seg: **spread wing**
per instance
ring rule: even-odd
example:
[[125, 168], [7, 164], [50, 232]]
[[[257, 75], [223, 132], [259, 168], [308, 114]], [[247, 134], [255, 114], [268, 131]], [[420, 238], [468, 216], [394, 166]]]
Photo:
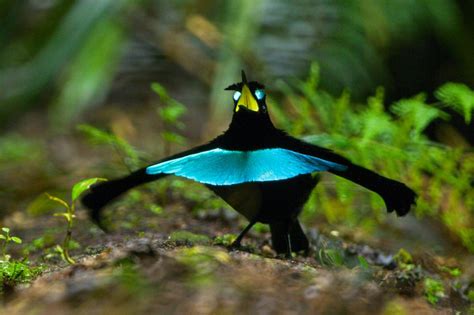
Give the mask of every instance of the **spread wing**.
[[307, 174], [319, 171], [344, 171], [347, 167], [343, 165], [317, 157], [281, 148], [273, 148], [250, 151], [238, 151], [217, 148], [189, 155], [166, 161], [147, 167], [146, 172], [148, 175], [171, 174], [191, 179], [205, 184], [216, 185], [232, 185], [251, 182], [261, 182], [283, 180], [295, 177], [299, 175]]
[[[92, 218], [102, 229], [106, 230], [106, 227], [102, 224], [101, 217], [101, 211], [103, 207], [116, 198], [127, 191], [135, 187], [161, 178], [167, 175], [166, 173], [151, 176], [146, 173], [146, 168], [142, 168], [126, 176], [94, 185], [90, 189], [81, 199], [82, 204], [90, 210], [90, 214]], [[185, 151], [164, 159], [157, 163], [172, 160], [210, 150], [216, 148], [216, 142], [210, 142], [210, 143]]]
[[403, 183], [385, 177], [377, 173], [352, 163], [347, 159], [337, 154], [330, 150], [304, 142], [300, 140], [284, 134], [281, 138], [282, 147], [299, 153], [323, 159], [332, 163], [335, 163], [345, 167], [329, 169], [328, 171], [337, 175], [345, 178], [377, 193], [384, 199], [388, 212], [396, 211], [397, 215], [402, 216], [408, 213], [412, 206], [416, 204], [417, 194], [411, 189]]

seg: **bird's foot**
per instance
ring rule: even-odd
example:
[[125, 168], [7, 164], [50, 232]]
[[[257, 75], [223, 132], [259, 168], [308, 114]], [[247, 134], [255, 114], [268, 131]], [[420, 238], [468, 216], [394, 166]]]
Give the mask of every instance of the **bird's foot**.
[[228, 250], [233, 251], [238, 250], [242, 248], [241, 242], [239, 241], [235, 241], [233, 242], [228, 246]]

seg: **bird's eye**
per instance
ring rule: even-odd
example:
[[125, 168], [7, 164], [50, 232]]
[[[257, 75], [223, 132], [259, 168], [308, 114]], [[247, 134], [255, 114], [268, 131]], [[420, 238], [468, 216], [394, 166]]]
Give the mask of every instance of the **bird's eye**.
[[233, 99], [236, 101], [238, 101], [241, 95], [241, 92], [237, 91], [233, 94]]
[[260, 89], [256, 89], [258, 90], [255, 90], [255, 95], [258, 100], [262, 100], [264, 98], [265, 94], [264, 90]]

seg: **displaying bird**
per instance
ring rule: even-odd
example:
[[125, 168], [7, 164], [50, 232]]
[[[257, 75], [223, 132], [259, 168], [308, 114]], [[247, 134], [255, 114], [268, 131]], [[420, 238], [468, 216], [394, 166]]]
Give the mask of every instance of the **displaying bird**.
[[171, 175], [181, 176], [204, 184], [250, 221], [231, 246], [238, 247], [246, 233], [258, 222], [269, 224], [273, 248], [278, 253], [289, 255], [293, 252], [308, 251], [309, 243], [298, 220], [298, 216], [313, 189], [319, 180], [318, 172], [326, 171], [342, 177], [360, 185], [378, 194], [383, 198], [388, 212], [395, 212], [400, 216], [407, 214], [416, 200], [416, 193], [402, 183], [382, 176], [372, 171], [357, 165], [330, 150], [294, 138], [274, 126], [268, 114], [265, 90], [263, 85], [255, 81], [248, 82], [242, 70], [242, 81], [225, 88], [233, 92], [234, 113], [228, 130], [208, 143], [169, 157], [151, 165], [138, 170], [125, 177], [97, 184], [82, 198], [83, 205], [90, 209], [92, 219], [102, 227], [101, 211], [104, 206], [123, 193], [136, 186]]

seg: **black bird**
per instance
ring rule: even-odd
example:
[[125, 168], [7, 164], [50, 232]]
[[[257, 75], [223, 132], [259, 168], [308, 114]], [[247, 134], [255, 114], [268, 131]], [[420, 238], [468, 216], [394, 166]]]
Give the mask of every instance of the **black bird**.
[[270, 225], [273, 249], [291, 256], [291, 252], [308, 251], [309, 243], [297, 218], [303, 206], [319, 179], [317, 172], [327, 171], [352, 181], [378, 194], [383, 198], [388, 212], [395, 212], [400, 216], [406, 215], [415, 203], [416, 193], [401, 182], [389, 179], [355, 164], [330, 150], [301, 141], [274, 127], [268, 114], [264, 86], [256, 81], [248, 82], [242, 70], [242, 81], [225, 88], [233, 91], [234, 113], [230, 126], [224, 133], [208, 143], [164, 159], [147, 167], [138, 170], [125, 177], [97, 184], [82, 199], [83, 205], [90, 209], [92, 219], [101, 226], [101, 209], [112, 200], [133, 187], [156, 180], [171, 174], [195, 180], [207, 186], [237, 211], [248, 219], [249, 223], [233, 243], [233, 247], [238, 247], [243, 237], [257, 221]]

